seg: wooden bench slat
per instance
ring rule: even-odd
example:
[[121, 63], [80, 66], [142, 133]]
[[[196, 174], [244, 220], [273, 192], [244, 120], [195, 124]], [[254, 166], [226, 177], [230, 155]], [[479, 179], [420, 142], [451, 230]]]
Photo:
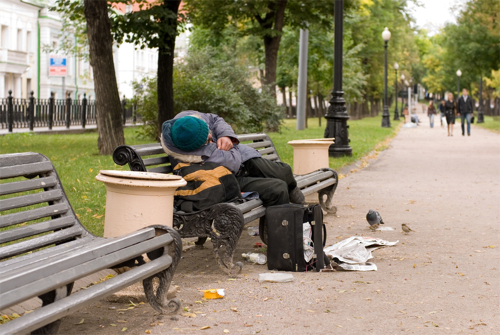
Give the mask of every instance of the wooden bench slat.
[[264, 141], [260, 142], [257, 142], [245, 144], [241, 144], [255, 149], [260, 148], [266, 148], [272, 146], [272, 142], [270, 141]]
[[259, 207], [259, 208], [252, 210], [244, 214], [244, 223], [246, 224], [265, 215], [266, 208], [264, 207]]
[[0, 200], [0, 211], [2, 211], [19, 208], [50, 201], [59, 200], [63, 197], [63, 193], [61, 189], [52, 190], [28, 195], [21, 196]]
[[302, 192], [304, 195], [305, 196], [318, 192], [318, 191], [334, 184], [338, 182], [334, 179], [328, 179], [321, 182], [306, 188], [302, 190]]
[[25, 153], [3, 154], [0, 163], [0, 167], [14, 166], [28, 164], [36, 163], [45, 161], [49, 161], [46, 157], [38, 153], [30, 152], [23, 152]]
[[171, 243], [173, 239], [170, 234], [166, 234], [125, 248], [105, 256], [94, 259], [88, 262], [83, 266], [77, 265], [67, 268], [60, 272], [47, 276], [36, 276], [37, 280], [27, 285], [22, 286], [17, 284], [15, 288], [0, 295], [0, 311], [25, 300], [31, 297], [39, 295], [48, 292], [52, 290], [55, 282], [61, 286], [73, 282], [78, 279], [104, 269], [109, 268], [122, 262], [131, 259], [140, 255], [154, 250]]
[[271, 153], [276, 153], [276, 151], [274, 147], [268, 147], [270, 148], [261, 149], [257, 151], [262, 155], [268, 154]]
[[267, 139], [268, 137], [268, 135], [264, 133], [255, 133], [253, 134], [245, 134], [237, 135], [238, 140], [241, 142], [249, 141], [253, 141]]
[[160, 144], [156, 144], [153, 146], [142, 148], [140, 148], [135, 150], [138, 155], [142, 157], [143, 156], [147, 156], [159, 154], [163, 154], [165, 153], [163, 149]]
[[35, 263], [39, 261], [47, 258], [56, 256], [63, 253], [80, 248], [88, 244], [94, 240], [98, 240], [93, 236], [87, 236], [82, 238], [45, 249], [36, 251], [35, 253], [32, 253], [13, 258], [2, 262], [0, 262], [0, 272], [6, 271], [24, 266]]
[[14, 182], [9, 183], [1, 184], [0, 191], [0, 195], [3, 195], [15, 193], [29, 191], [42, 188], [46, 188], [51, 187], [57, 184], [57, 180], [55, 176], [51, 176], [49, 177], [39, 178], [30, 180]]
[[163, 156], [161, 157], [151, 158], [143, 159], [143, 162], [146, 167], [150, 166], [163, 164], [170, 163], [168, 156]]
[[322, 170], [318, 170], [304, 175], [294, 175], [296, 182], [298, 182], [303, 179], [311, 177], [320, 173], [325, 172]]
[[266, 155], [262, 156], [262, 158], [273, 161], [275, 160], [279, 160], [279, 158], [276, 154], [272, 154], [270, 155]]
[[150, 239], [155, 236], [155, 230], [152, 228], [140, 230], [118, 238], [107, 239], [103, 244], [67, 253], [55, 259], [51, 259], [32, 265], [16, 269], [0, 275], [0, 293], [5, 292], [15, 287], [25, 285], [39, 278], [45, 277], [64, 270], [64, 269], [84, 263], [107, 254], [113, 253], [128, 246]]
[[65, 202], [52, 205], [11, 214], [5, 215], [0, 215], [0, 228], [6, 227], [12, 225], [38, 219], [49, 216], [58, 215], [66, 213], [69, 209], [69, 205]]
[[57, 242], [61, 242], [69, 240], [77, 236], [81, 236], [84, 232], [84, 229], [79, 226], [77, 227], [71, 227], [63, 230], [39, 237], [17, 243], [0, 248], [0, 260], [6, 258], [20, 254], [40, 248], [53, 244]]
[[326, 171], [321, 173], [313, 175], [310, 177], [304, 178], [297, 182], [298, 187], [301, 188], [309, 186], [314, 184], [319, 181], [329, 178], [334, 175], [332, 171]]
[[237, 205], [234, 205], [244, 214], [249, 211], [262, 205], [262, 200], [258, 199], [254, 199]]
[[168, 166], [162, 166], [149, 169], [147, 169], [148, 172], [161, 173], [166, 173], [164, 174], [170, 173], [174, 170], [173, 169], [170, 165]]
[[0, 243], [4, 243], [39, 234], [57, 229], [68, 227], [73, 225], [76, 223], [76, 219], [70, 216], [66, 216], [61, 218], [55, 219], [25, 226], [0, 232]]
[[30, 164], [19, 165], [4, 167], [0, 167], [0, 179], [4, 179], [17, 177], [27, 175], [33, 175], [48, 172], [54, 169], [52, 164], [49, 160], [45, 162], [42, 162]]
[[168, 255], [164, 255], [159, 258], [110, 279], [69, 296], [44, 307], [22, 316], [1, 326], [2, 332], [9, 334], [28, 333], [61, 318], [77, 311], [82, 307], [88, 305], [137, 282], [145, 279], [169, 267], [172, 263], [172, 257]]

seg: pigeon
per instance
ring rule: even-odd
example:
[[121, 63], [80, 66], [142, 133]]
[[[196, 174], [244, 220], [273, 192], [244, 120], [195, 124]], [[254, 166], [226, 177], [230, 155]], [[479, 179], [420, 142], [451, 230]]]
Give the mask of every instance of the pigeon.
[[402, 226], [402, 230], [406, 233], [404, 234], [407, 234], [412, 231], [413, 231], [412, 229], [405, 224], [404, 223], [400, 226]]
[[370, 226], [370, 229], [375, 230], [379, 227], [379, 224], [384, 224], [383, 220], [378, 212], [371, 209], [370, 209], [367, 215], [366, 214], [366, 219], [368, 222]]

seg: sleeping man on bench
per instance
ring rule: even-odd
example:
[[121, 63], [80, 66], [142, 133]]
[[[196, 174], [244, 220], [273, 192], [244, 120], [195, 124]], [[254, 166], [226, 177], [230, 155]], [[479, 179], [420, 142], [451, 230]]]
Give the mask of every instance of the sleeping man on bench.
[[289, 165], [281, 162], [275, 162], [262, 158], [260, 153], [254, 149], [244, 145], [239, 145], [239, 141], [230, 125], [226, 123], [224, 119], [214, 114], [207, 114], [194, 111], [185, 111], [180, 113], [173, 119], [165, 122], [162, 127], [161, 143], [164, 150], [169, 156], [174, 166], [179, 162], [186, 163], [196, 163], [211, 162], [225, 167], [235, 175], [238, 181], [241, 191], [246, 192], [257, 192], [264, 205], [264, 207], [291, 203], [305, 204], [304, 196], [298, 187]]

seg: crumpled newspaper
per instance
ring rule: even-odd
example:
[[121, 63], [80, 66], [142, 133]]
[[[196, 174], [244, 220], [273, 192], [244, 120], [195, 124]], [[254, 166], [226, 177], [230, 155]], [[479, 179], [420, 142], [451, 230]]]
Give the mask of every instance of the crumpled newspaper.
[[325, 254], [339, 263], [338, 265], [345, 270], [356, 271], [376, 271], [378, 267], [373, 263], [366, 263], [369, 259], [373, 258], [372, 251], [384, 246], [392, 246], [398, 243], [400, 241], [391, 242], [377, 238], [369, 237], [352, 236], [333, 245], [325, 248], [324, 249]]

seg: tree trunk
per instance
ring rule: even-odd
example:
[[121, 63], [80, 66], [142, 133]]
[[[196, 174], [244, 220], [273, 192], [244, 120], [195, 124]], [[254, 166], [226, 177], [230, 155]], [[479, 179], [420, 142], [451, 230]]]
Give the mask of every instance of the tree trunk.
[[287, 109], [286, 92], [286, 87], [280, 87], [280, 90], [282, 94], [283, 106], [285, 109], [285, 110]]
[[321, 103], [320, 104], [321, 99], [319, 95], [316, 95], [315, 98], [316, 114], [318, 118], [318, 123], [320, 128], [321, 126], [321, 124], [322, 120], [321, 120], [323, 116], [323, 112], [322, 108]]
[[161, 19], [165, 26], [169, 26], [173, 28], [168, 30], [160, 37], [165, 43], [164, 46], [159, 48], [158, 53], [157, 86], [158, 122], [158, 135], [161, 134], [162, 125], [166, 121], [174, 118], [175, 114], [174, 109], [173, 75], [174, 54], [175, 43], [177, 32], [177, 17], [180, 1], [163, 1], [161, 4], [175, 14]]
[[293, 111], [292, 94], [291, 87], [289, 87], [289, 99], [288, 112], [289, 118], [293, 118]]
[[87, 24], [90, 58], [90, 64], [93, 69], [96, 110], [96, 117], [98, 132], [98, 146], [99, 154], [104, 155], [108, 155], [112, 154], [115, 148], [125, 143], [121, 116], [122, 110], [117, 84], [112, 50], [113, 42], [111, 34], [111, 27], [108, 15], [108, 9], [106, 0], [84, 0], [84, 13]]
[[[272, 95], [276, 98], [276, 91], [275, 84], [276, 80], [277, 60], [278, 52], [281, 39], [281, 35], [284, 23], [285, 11], [287, 0], [280, 0], [276, 2], [270, 2], [269, 7], [269, 11], [263, 20], [258, 14], [255, 18], [262, 28], [273, 30], [271, 34], [264, 35], [265, 59], [265, 71], [264, 84], [267, 85]], [[272, 22], [271, 19], [275, 19]]]

